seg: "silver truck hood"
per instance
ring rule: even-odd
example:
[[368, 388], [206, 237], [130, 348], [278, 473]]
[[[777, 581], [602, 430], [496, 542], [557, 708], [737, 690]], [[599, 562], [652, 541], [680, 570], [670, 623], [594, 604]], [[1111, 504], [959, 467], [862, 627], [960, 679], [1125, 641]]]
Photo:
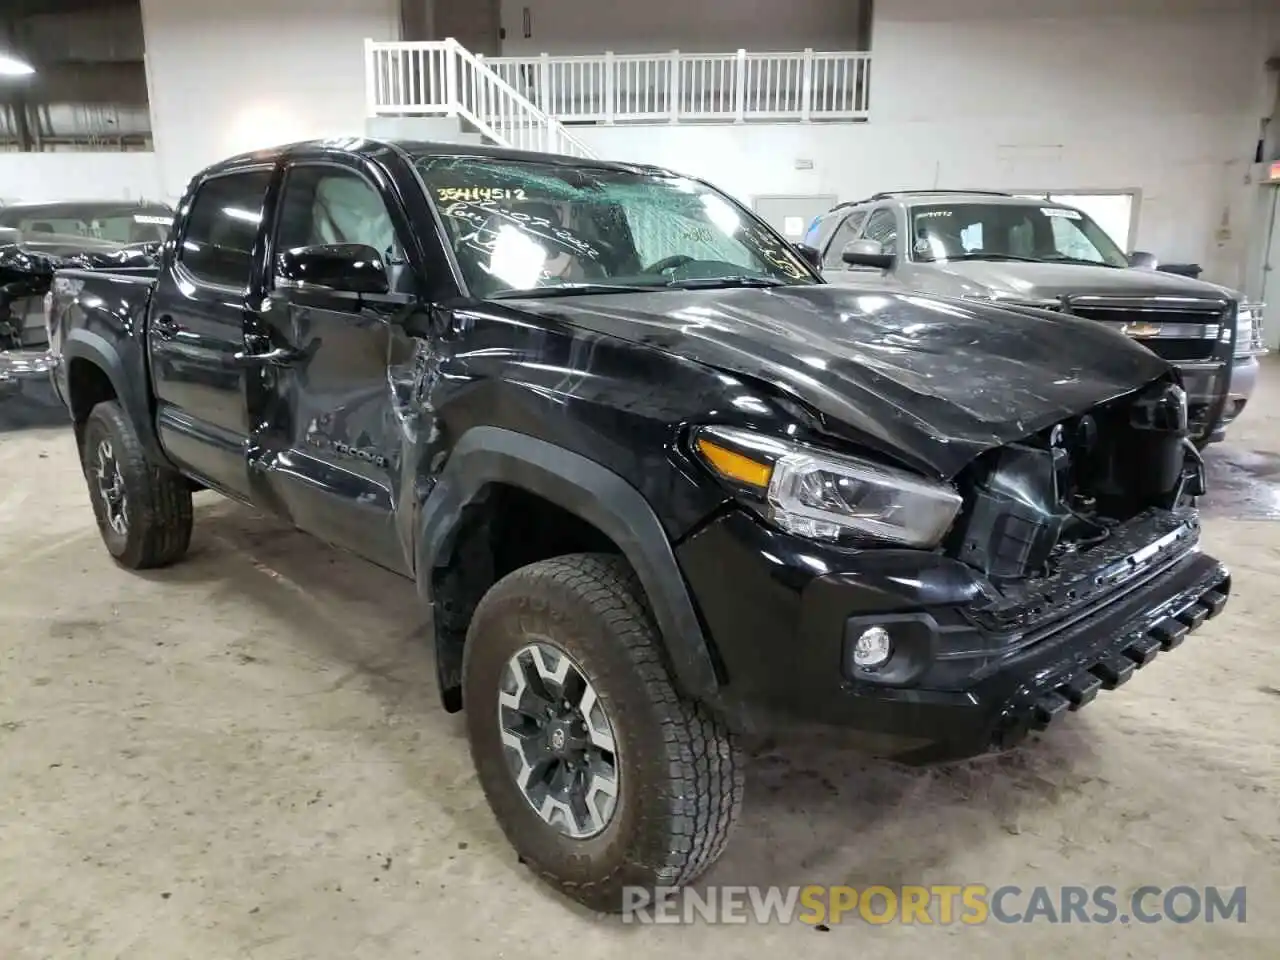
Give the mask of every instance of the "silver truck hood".
[[1037, 263], [1006, 261], [962, 261], [934, 264], [935, 268], [967, 288], [969, 295], [987, 295], [1022, 300], [1056, 299], [1066, 295], [1119, 296], [1155, 296], [1229, 298], [1239, 302], [1242, 296], [1238, 292], [1218, 285], [1174, 274], [1142, 269], [1129, 269], [1075, 264]]

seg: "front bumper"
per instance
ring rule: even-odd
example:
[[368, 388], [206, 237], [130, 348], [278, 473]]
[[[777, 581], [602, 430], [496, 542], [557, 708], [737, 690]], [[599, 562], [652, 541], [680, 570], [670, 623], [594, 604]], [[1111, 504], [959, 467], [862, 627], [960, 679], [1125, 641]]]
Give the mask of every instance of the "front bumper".
[[1224, 440], [1228, 426], [1242, 414], [1255, 389], [1259, 373], [1259, 360], [1255, 357], [1239, 357], [1234, 360], [1228, 393], [1222, 412], [1210, 434], [1209, 441], [1215, 442]]
[[[972, 568], [936, 553], [896, 549], [846, 550], [824, 547], [771, 530], [745, 513], [731, 511], [681, 545], [678, 556], [717, 651], [724, 682], [718, 707], [734, 727], [753, 731], [807, 723], [837, 726], [876, 735], [885, 752], [904, 762], [937, 762], [1005, 748], [1127, 679], [1162, 650], [1170, 650], [1226, 603], [1231, 584], [1226, 567], [1198, 550], [1199, 529], [1194, 517], [1155, 512], [1121, 530], [1113, 547], [1090, 550], [1093, 560], [1019, 595], [999, 591]], [[894, 657], [877, 672], [862, 672], [852, 664], [851, 643], [869, 625], [886, 625], [894, 639]]]
[[1200, 443], [1211, 442], [1219, 437], [1215, 436], [1224, 413], [1229, 408], [1228, 397], [1232, 380], [1232, 365], [1224, 360], [1176, 362], [1187, 394], [1189, 427], [1193, 439]]
[[57, 357], [47, 349], [20, 350], [0, 351], [0, 397], [17, 392], [21, 387], [23, 381], [35, 379], [47, 379], [57, 366]]

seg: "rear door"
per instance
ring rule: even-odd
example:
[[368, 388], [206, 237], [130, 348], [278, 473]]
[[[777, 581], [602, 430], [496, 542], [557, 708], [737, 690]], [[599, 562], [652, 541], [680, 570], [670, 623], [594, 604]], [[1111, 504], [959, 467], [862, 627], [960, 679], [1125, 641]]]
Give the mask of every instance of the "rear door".
[[204, 180], [192, 195], [189, 212], [175, 241], [174, 260], [160, 274], [149, 319], [148, 340], [160, 443], [172, 460], [216, 490], [240, 499], [250, 497], [245, 451], [250, 430], [246, 400], [246, 368], [238, 357], [245, 349], [244, 326], [254, 281], [254, 260], [265, 199], [273, 174], [271, 165], [219, 173]]
[[297, 527], [399, 573], [411, 572], [409, 532], [396, 526], [403, 471], [410, 491], [417, 464], [404, 462], [405, 441], [416, 428], [412, 404], [420, 363], [425, 363], [425, 343], [406, 334], [402, 321], [415, 302], [416, 274], [406, 255], [407, 218], [373, 169], [355, 156], [337, 160], [297, 160], [286, 172], [278, 206], [272, 251], [329, 243], [364, 243], [379, 251], [387, 265], [393, 292], [389, 297], [367, 297], [323, 288], [294, 286], [274, 273], [267, 280], [263, 309], [254, 317], [256, 349], [290, 351], [287, 363], [262, 365], [250, 388], [250, 406], [256, 426], [250, 446], [256, 501], [266, 509], [288, 516]]

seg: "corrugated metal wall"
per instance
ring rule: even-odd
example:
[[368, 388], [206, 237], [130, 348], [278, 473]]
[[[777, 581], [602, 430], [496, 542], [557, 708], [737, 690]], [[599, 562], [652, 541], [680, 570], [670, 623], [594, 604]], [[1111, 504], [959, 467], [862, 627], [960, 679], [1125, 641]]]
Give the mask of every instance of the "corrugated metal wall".
[[7, 37], [8, 48], [37, 67], [34, 77], [0, 79], [0, 150], [108, 150], [151, 149], [151, 137], [141, 16], [138, 0], [79, 0], [67, 3], [46, 0], [9, 13], [7, 3], [0, 5], [0, 37]]

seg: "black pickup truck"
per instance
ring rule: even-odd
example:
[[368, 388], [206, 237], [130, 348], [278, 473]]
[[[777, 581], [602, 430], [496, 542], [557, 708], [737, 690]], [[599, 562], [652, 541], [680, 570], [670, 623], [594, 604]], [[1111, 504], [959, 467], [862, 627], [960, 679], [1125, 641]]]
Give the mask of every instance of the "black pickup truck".
[[831, 724], [876, 734], [905, 762], [933, 762], [1009, 747], [1118, 684], [1225, 606], [1229, 573], [1198, 547], [1203, 465], [1187, 434], [1186, 397], [1170, 364], [1103, 325], [1032, 309], [827, 285], [801, 253], [740, 205], [705, 183], [648, 167], [463, 146], [358, 140], [301, 144], [224, 161], [193, 179], [153, 273], [64, 270], [55, 276], [49, 319], [57, 388], [73, 418], [93, 507], [108, 550], [126, 568], [176, 562], [192, 536], [192, 491], [212, 488], [414, 580], [429, 607], [443, 708], [463, 709], [481, 785], [510, 841], [537, 872], [583, 904], [617, 909], [623, 887], [684, 884], [720, 855], [743, 798], [742, 733]]

